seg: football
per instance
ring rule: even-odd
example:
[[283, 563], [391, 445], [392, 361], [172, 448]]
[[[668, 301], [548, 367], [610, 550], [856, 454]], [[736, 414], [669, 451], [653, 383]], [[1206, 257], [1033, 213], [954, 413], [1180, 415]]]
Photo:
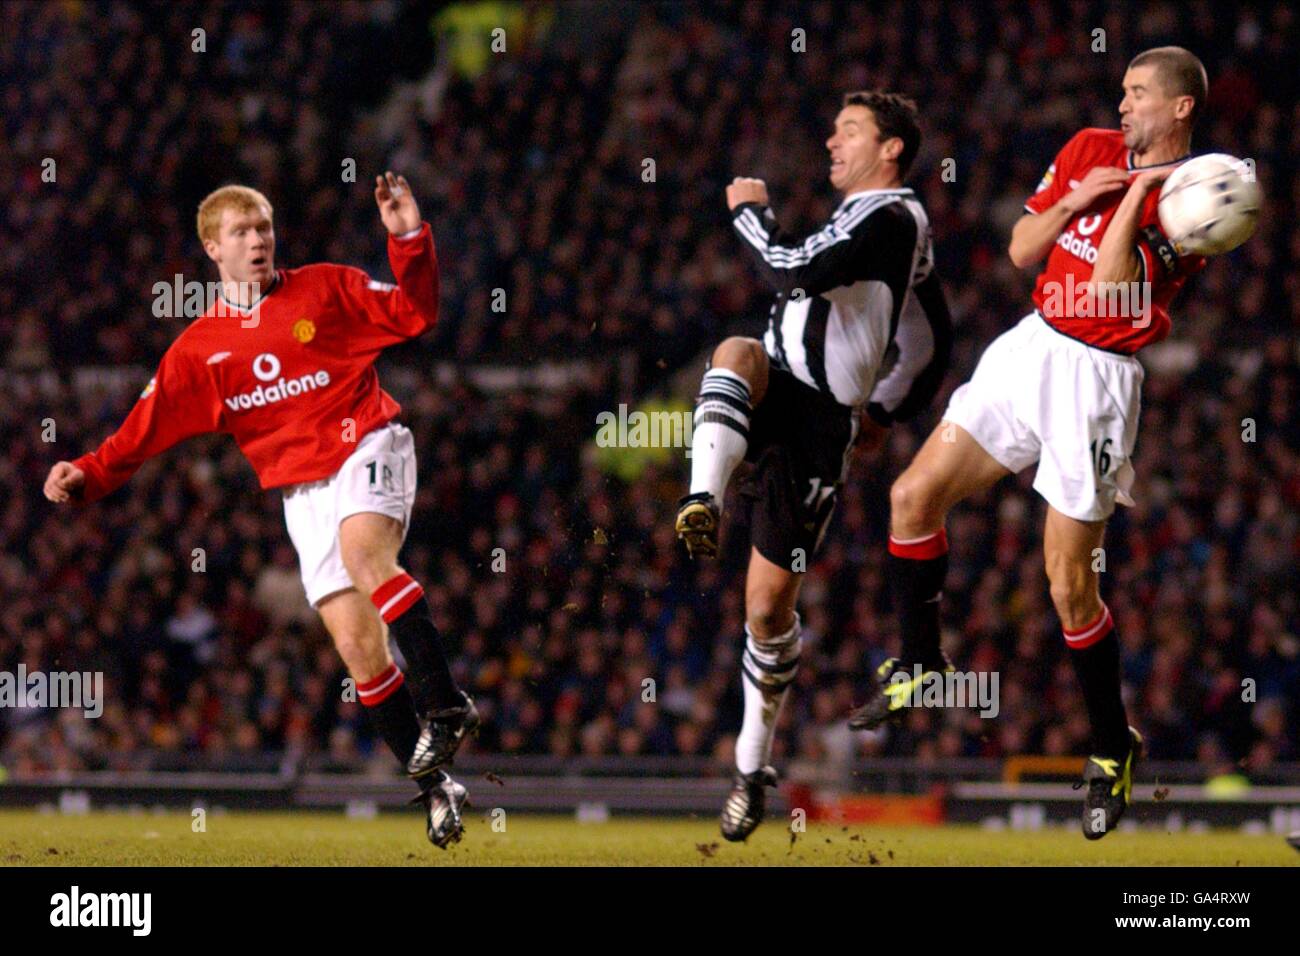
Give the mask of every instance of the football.
[[1252, 235], [1256, 227], [1260, 201], [1260, 194], [1253, 170], [1247, 163], [1228, 154], [1215, 153], [1200, 156], [1183, 163], [1164, 182], [1158, 202], [1158, 215], [1163, 228], [1179, 255], [1215, 255], [1228, 252], [1238, 247]]

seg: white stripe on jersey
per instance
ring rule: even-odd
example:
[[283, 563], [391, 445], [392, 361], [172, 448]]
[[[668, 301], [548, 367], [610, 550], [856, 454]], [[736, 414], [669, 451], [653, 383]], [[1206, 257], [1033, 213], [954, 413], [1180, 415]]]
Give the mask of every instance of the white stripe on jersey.
[[786, 359], [791, 371], [802, 381], [812, 383], [812, 376], [807, 361], [806, 349], [803, 340], [809, 312], [812, 302], [811, 298], [805, 297], [797, 300], [789, 300], [781, 316], [782, 343]]
[[752, 208], [744, 210], [736, 220], [736, 227], [761, 253], [767, 262], [777, 268], [790, 268], [808, 263], [815, 255], [836, 244], [851, 238], [851, 230], [876, 208], [899, 198], [895, 195], [877, 195], [837, 212], [828, 225], [804, 241], [800, 247], [790, 249], [782, 248], [773, 249], [769, 246], [770, 236], [759, 217]]
[[[833, 397], [842, 404], [858, 407], [872, 397], [881, 364], [890, 343], [890, 318], [894, 305], [893, 294], [885, 282], [873, 279], [835, 288], [821, 295], [831, 303], [823, 348], [826, 383]], [[856, 223], [886, 202], [901, 202], [917, 221], [916, 245], [912, 255], [912, 285], [926, 277], [932, 269], [928, 218], [921, 203], [913, 197], [895, 195], [872, 196], [854, 209]], [[819, 387], [808, 366], [803, 338], [811, 300], [787, 302], [781, 318], [782, 344], [790, 371], [801, 381], [815, 388]], [[900, 322], [918, 306], [910, 284], [900, 311]], [[770, 329], [764, 340], [765, 348], [774, 356], [775, 338]]]
[[[824, 352], [826, 380], [833, 396], [843, 404], [855, 406], [865, 402], [871, 393], [880, 364], [889, 345], [890, 325], [889, 319], [894, 305], [892, 292], [885, 282], [873, 279], [858, 282], [851, 286], [836, 289], [826, 295], [832, 302], [827, 325]], [[885, 321], [864, 321], [864, 316], [883, 316]], [[804, 380], [815, 386], [811, 378]]]

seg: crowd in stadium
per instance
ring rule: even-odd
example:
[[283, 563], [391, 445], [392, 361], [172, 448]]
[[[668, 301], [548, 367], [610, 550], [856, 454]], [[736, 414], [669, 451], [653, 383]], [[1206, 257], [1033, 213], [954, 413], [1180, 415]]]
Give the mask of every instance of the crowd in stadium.
[[[783, 226], [814, 228], [832, 206], [823, 141], [843, 91], [882, 85], [916, 97], [927, 136], [911, 180], [928, 209], [959, 340], [935, 408], [856, 461], [822, 554], [810, 564], [801, 604], [807, 650], [780, 728], [775, 761], [847, 766], [859, 755], [972, 756], [1087, 753], [1087, 723], [1041, 569], [1042, 500], [1030, 489], [1032, 469], [957, 510], [948, 526], [953, 562], [944, 604], [947, 652], [962, 669], [1000, 673], [999, 715], [916, 709], [898, 729], [851, 735], [844, 718], [897, 640], [883, 564], [888, 488], [989, 340], [1028, 311], [1031, 280], [1005, 257], [1008, 231], [1056, 150], [1080, 126], [1114, 126], [1123, 64], [1142, 47], [1177, 41], [1203, 56], [1212, 94], [1193, 146], [1253, 158], [1269, 209], [1253, 239], [1194, 279], [1174, 306], [1173, 338], [1150, 351], [1137, 459], [1137, 507], [1118, 511], [1107, 533], [1103, 592], [1119, 628], [1130, 719], [1146, 734], [1151, 755], [1264, 778], [1281, 762], [1300, 760], [1300, 612], [1294, 580], [1300, 549], [1300, 203], [1297, 21], [1284, 3], [1234, 13], [1217, 4], [1063, 5], [788, 5], [665, 6], [518, 8], [524, 41], [475, 70], [447, 71], [401, 111], [384, 96], [433, 67], [440, 23], [391, 4], [285, 4], [274, 16], [186, 2], [148, 11], [113, 3], [96, 12], [66, 4], [26, 4], [0, 30], [4, 139], [19, 171], [4, 207], [0, 253], [0, 484], [0, 669], [103, 671], [109, 688], [102, 718], [19, 707], [0, 710], [0, 766], [13, 776], [86, 768], [273, 766], [298, 755], [345, 767], [392, 761], [344, 685], [345, 671], [303, 594], [278, 492], [262, 492], [231, 440], [217, 435], [190, 442], [145, 465], [126, 487], [92, 507], [59, 510], [40, 495], [49, 465], [91, 449], [116, 428], [184, 319], [152, 315], [154, 282], [216, 278], [194, 235], [193, 210], [206, 191], [231, 180], [261, 188], [275, 205], [279, 267], [330, 259], [391, 278], [366, 175], [392, 167], [411, 181], [440, 250], [442, 319], [437, 330], [384, 356], [379, 369], [416, 437], [420, 487], [402, 563], [426, 588], [461, 684], [476, 697], [485, 729], [464, 751], [559, 755], [715, 755], [726, 767], [739, 721], [746, 529], [727, 513], [721, 561], [691, 565], [673, 535], [672, 518], [689, 470], [680, 449], [621, 472], [593, 449], [597, 413], [657, 396], [689, 401], [707, 349], [727, 332], [759, 333], [770, 299], [731, 231], [722, 188], [735, 174], [765, 177]], [[435, 382], [435, 363], [530, 365], [585, 361], [593, 374], [555, 387], [488, 390], [462, 375]], [[137, 371], [126, 384], [87, 372], [115, 367]], [[356, 184], [340, 178], [345, 158], [356, 160]], [[206, 51], [192, 51], [194, 27], [205, 29]]]

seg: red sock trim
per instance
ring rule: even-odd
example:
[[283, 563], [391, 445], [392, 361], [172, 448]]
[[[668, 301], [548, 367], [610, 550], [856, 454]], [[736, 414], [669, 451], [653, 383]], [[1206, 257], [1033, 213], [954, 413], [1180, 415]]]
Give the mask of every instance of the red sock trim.
[[1103, 601], [1101, 613], [1092, 623], [1081, 628], [1074, 630], [1063, 628], [1063, 634], [1068, 646], [1076, 650], [1082, 649], [1098, 642], [1107, 636], [1114, 628], [1114, 623], [1108, 607]]
[[371, 600], [385, 622], [390, 623], [402, 614], [423, 597], [423, 587], [408, 574], [403, 571], [378, 587], [372, 595]]
[[357, 688], [358, 699], [364, 705], [370, 707], [377, 706], [399, 689], [404, 683], [404, 675], [394, 662], [379, 675], [366, 682], [358, 683]]
[[901, 540], [890, 534], [888, 546], [889, 553], [901, 558], [917, 560], [926, 560], [936, 558], [948, 552], [948, 544], [945, 528], [920, 538]]

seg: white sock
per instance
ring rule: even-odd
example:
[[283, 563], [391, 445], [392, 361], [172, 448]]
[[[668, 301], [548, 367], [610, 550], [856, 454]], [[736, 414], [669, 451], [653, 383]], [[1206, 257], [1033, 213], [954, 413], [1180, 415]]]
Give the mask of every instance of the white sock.
[[691, 478], [690, 491], [694, 493], [704, 491], [711, 493], [721, 511], [726, 487], [735, 469], [744, 458], [748, 445], [749, 422], [751, 410], [749, 385], [743, 377], [728, 369], [709, 369], [703, 378], [694, 416], [693, 426]]
[[746, 646], [742, 658], [742, 682], [744, 694], [744, 719], [735, 746], [737, 769], [743, 774], [751, 773], [765, 765], [770, 758], [776, 724], [790, 684], [796, 675], [802, 647], [800, 618], [796, 611], [794, 624], [788, 632], [767, 640], [758, 640], [746, 625]]

